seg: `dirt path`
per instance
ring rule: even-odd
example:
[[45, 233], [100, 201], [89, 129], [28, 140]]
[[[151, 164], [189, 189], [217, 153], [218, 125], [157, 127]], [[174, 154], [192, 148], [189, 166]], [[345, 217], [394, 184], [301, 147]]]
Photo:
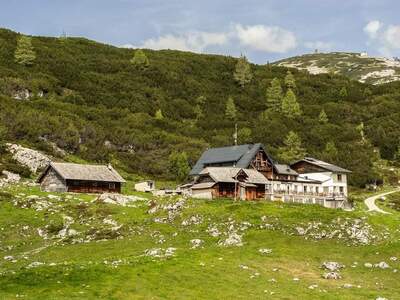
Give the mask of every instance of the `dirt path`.
[[400, 191], [399, 189], [396, 189], [396, 190], [380, 194], [370, 197], [364, 200], [364, 202], [366, 205], [368, 209], [368, 211], [374, 211], [385, 214], [390, 214], [390, 213], [383, 210], [378, 207], [375, 203], [376, 200], [381, 197]]

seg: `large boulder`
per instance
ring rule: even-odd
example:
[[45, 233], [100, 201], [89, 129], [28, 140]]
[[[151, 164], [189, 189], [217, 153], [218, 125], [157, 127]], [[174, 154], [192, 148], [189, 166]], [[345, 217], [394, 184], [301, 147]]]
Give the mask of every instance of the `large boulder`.
[[40, 169], [45, 168], [51, 161], [49, 157], [45, 155], [38, 151], [20, 146], [21, 145], [7, 143], [7, 148], [9, 152], [10, 152], [15, 160], [22, 165], [25, 166], [31, 170], [31, 172], [36, 173]]

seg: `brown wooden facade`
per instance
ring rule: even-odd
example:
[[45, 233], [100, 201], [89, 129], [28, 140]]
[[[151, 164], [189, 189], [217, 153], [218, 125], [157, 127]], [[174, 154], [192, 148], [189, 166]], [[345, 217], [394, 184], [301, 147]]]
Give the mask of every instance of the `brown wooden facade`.
[[84, 193], [106, 193], [104, 192], [113, 193], [121, 193], [121, 183], [117, 182], [90, 181], [76, 180], [66, 180], [67, 191], [69, 192]]

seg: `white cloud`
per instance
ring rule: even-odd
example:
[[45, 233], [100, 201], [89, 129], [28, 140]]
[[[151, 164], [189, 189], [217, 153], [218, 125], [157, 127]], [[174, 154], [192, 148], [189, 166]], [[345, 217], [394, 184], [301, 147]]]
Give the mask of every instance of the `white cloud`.
[[237, 37], [242, 45], [246, 46], [251, 49], [260, 51], [276, 53], [284, 53], [295, 48], [297, 44], [296, 37], [292, 32], [282, 28], [275, 26], [266, 26], [262, 25], [248, 26], [243, 26], [239, 24], [235, 27]]
[[383, 39], [386, 47], [392, 49], [400, 49], [400, 24], [399, 26], [395, 26], [391, 25], [393, 26], [389, 26], [385, 31], [383, 35]]
[[376, 20], [368, 23], [364, 28], [364, 32], [368, 35], [369, 39], [370, 39], [368, 43], [370, 44], [374, 43], [377, 48], [382, 55], [387, 56], [392, 56], [394, 50], [400, 49], [400, 25], [394, 25], [384, 26], [382, 22]]
[[[186, 51], [200, 52], [204, 51], [207, 47], [212, 46], [220, 46], [225, 44], [228, 42], [229, 38], [227, 33], [218, 33], [202, 32], [196, 31], [194, 32], [190, 32], [178, 35], [167, 34], [156, 38], [147, 39], [139, 46], [130, 48], [147, 48], [156, 50], [167, 49]], [[127, 46], [133, 46], [128, 44]]]
[[376, 38], [379, 31], [382, 28], [383, 24], [378, 20], [374, 20], [367, 23], [363, 30], [369, 37], [369, 38], [374, 39]]
[[329, 42], [317, 41], [313, 42], [305, 42], [304, 45], [307, 48], [312, 49], [325, 50], [327, 51], [332, 49], [333, 47], [333, 43]]

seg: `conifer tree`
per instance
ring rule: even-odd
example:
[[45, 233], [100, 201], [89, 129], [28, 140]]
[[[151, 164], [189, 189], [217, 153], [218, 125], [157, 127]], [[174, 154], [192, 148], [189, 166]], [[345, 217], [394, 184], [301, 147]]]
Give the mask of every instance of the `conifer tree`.
[[147, 68], [150, 64], [149, 60], [144, 52], [140, 49], [139, 49], [135, 51], [134, 56], [131, 60], [131, 63], [135, 65], [136, 66], [143, 68]]
[[164, 117], [162, 113], [162, 110], [160, 109], [158, 109], [155, 114], [155, 119], [160, 120], [162, 120]]
[[323, 159], [327, 161], [328, 162], [334, 163], [337, 161], [339, 152], [338, 151], [334, 142], [330, 141], [331, 142], [327, 142], [323, 154]]
[[266, 96], [268, 108], [267, 109], [275, 112], [279, 112], [281, 110], [283, 94], [281, 84], [278, 78], [274, 78], [271, 82], [270, 86], [267, 90]]
[[342, 87], [339, 93], [340, 98], [343, 99], [347, 97], [348, 95], [348, 93], [346, 87]]
[[248, 83], [251, 81], [253, 76], [251, 71], [251, 67], [245, 56], [241, 55], [241, 57], [239, 58], [235, 68], [234, 77], [234, 78], [239, 84], [242, 88]]
[[234, 101], [232, 97], [229, 97], [227, 103], [226, 102], [226, 107], [225, 114], [228, 119], [235, 120], [236, 118], [237, 112], [236, 107]]
[[244, 128], [240, 128], [238, 132], [238, 140], [240, 144], [249, 143], [251, 142], [252, 131], [251, 129], [247, 127], [242, 127]]
[[295, 132], [291, 131], [290, 131], [286, 137], [284, 141], [284, 146], [279, 148], [278, 151], [279, 156], [284, 162], [289, 163], [299, 159], [304, 158], [304, 157], [306, 153], [305, 149], [302, 147], [302, 143], [301, 139]]
[[285, 77], [285, 84], [288, 89], [292, 89], [292, 90], [296, 89], [296, 84], [295, 79], [293, 75], [290, 71], [287, 71], [287, 75]]
[[181, 152], [173, 152], [169, 157], [170, 166], [169, 167], [171, 173], [174, 177], [180, 181], [181, 181], [185, 180], [188, 175], [190, 171], [190, 167], [188, 161], [188, 157], [185, 151]]
[[395, 154], [394, 155], [394, 160], [399, 163], [400, 161], [400, 145], [398, 145], [397, 148], [397, 150]]
[[325, 124], [329, 122], [328, 116], [327, 115], [324, 109], [322, 109], [319, 115], [319, 119], [318, 119], [321, 124]]
[[34, 61], [36, 58], [36, 54], [32, 45], [32, 40], [30, 37], [26, 36], [22, 36], [18, 38], [17, 42], [17, 46], [14, 54], [15, 62], [22, 65], [26, 66], [33, 65]]
[[282, 106], [281, 110], [284, 115], [290, 118], [294, 118], [300, 116], [302, 113], [300, 106], [293, 91], [289, 88], [282, 102]]

